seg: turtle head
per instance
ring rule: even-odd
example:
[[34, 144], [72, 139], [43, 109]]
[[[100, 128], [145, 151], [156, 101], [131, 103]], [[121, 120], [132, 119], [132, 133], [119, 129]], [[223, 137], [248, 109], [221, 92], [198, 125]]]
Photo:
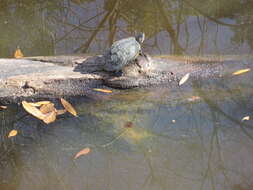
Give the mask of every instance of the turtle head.
[[135, 38], [137, 42], [142, 43], [144, 42], [145, 38], [145, 34], [143, 33], [141, 33], [137, 35], [136, 34]]

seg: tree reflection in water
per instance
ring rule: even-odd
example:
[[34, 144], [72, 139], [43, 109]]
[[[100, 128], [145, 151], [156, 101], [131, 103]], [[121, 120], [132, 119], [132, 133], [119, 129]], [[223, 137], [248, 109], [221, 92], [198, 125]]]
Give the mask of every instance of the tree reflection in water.
[[146, 33], [147, 39], [144, 45], [144, 49], [151, 54], [168, 54], [172, 53], [181, 54], [221, 54], [248, 53], [252, 52], [252, 47], [253, 41], [251, 35], [253, 29], [252, 6], [252, 1], [246, 1], [234, 0], [229, 2], [224, 0], [206, 1], [205, 2], [198, 0], [191, 1], [185, 0], [132, 0], [68, 0], [46, 1], [40, 2], [33, 0], [22, 2], [3, 0], [0, 4], [1, 15], [0, 24], [1, 57], [8, 56], [12, 56], [14, 50], [18, 45], [22, 48], [26, 55], [40, 55], [63, 54], [76, 52], [95, 53], [101, 53], [107, 48], [117, 39], [133, 35], [141, 31]]

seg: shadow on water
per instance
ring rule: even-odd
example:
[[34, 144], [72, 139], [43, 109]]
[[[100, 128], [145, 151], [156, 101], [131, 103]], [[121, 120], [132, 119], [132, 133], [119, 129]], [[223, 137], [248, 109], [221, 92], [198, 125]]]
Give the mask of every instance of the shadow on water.
[[[18, 105], [11, 105], [5, 110], [0, 111], [0, 189], [152, 189], [221, 189], [248, 190], [253, 188], [253, 150], [253, 121], [240, 121], [246, 115], [252, 116], [252, 74], [249, 72], [242, 76], [230, 77], [200, 81], [189, 81], [181, 88], [162, 88], [126, 90], [116, 95], [100, 95], [106, 97], [95, 101], [82, 98], [73, 101], [80, 117], [74, 118], [70, 115], [59, 117], [56, 122], [46, 125], [29, 115]], [[252, 1], [238, 0], [229, 1], [221, 0], [210, 1], [188, 0], [61, 0], [39, 2], [34, 0], [21, 1], [1, 0], [0, 5], [0, 57], [11, 57], [18, 45], [26, 55], [48, 55], [81, 52], [97, 54], [103, 52], [114, 40], [133, 35], [141, 31], [145, 32], [147, 39], [144, 44], [144, 51], [153, 54], [243, 54], [252, 53], [253, 41], [252, 35], [253, 28]], [[92, 148], [90, 153], [75, 160], [73, 158], [78, 151], [86, 147]], [[18, 136], [11, 138], [6, 138], [11, 129], [18, 129]], [[238, 67], [246, 66], [238, 62]], [[57, 99], [55, 105], [60, 106]]]

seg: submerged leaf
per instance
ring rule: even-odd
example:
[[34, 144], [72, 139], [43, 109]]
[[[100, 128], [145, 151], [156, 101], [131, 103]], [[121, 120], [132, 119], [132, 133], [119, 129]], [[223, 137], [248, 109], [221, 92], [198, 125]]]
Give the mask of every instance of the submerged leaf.
[[44, 114], [46, 114], [54, 111], [55, 113], [56, 110], [53, 103], [48, 103], [50, 104], [45, 104], [40, 107], [40, 111]]
[[77, 112], [76, 111], [70, 103], [65, 100], [65, 99], [62, 98], [60, 99], [63, 106], [66, 110], [72, 114], [72, 115], [77, 116]]
[[129, 121], [125, 123], [124, 127], [127, 128], [132, 128], [133, 126], [133, 122]]
[[14, 54], [14, 57], [17, 58], [23, 58], [24, 56], [20, 48], [17, 48]]
[[44, 119], [46, 115], [44, 114], [38, 109], [34, 106], [25, 101], [22, 101], [22, 105], [25, 110], [29, 113], [37, 118], [42, 120]]
[[181, 86], [183, 84], [189, 79], [190, 73], [187, 73], [187, 74], [183, 76], [179, 82], [179, 86]]
[[18, 130], [11, 130], [9, 134], [8, 133], [8, 138], [16, 136], [18, 132], [16, 131]]
[[56, 112], [54, 111], [51, 112], [46, 114], [46, 117], [42, 120], [47, 124], [54, 122], [56, 119]]
[[93, 90], [100, 92], [108, 93], [112, 93], [112, 91], [110, 90], [104, 89], [94, 88]]
[[236, 71], [233, 73], [231, 74], [234, 75], [239, 75], [250, 71], [252, 69], [248, 68], [247, 69], [243, 69]]
[[85, 155], [89, 153], [90, 152], [90, 148], [86, 147], [88, 148], [85, 148], [81, 150], [75, 155], [74, 159], [75, 159], [83, 155]]
[[249, 120], [250, 120], [250, 116], [246, 116], [242, 118], [242, 121]]

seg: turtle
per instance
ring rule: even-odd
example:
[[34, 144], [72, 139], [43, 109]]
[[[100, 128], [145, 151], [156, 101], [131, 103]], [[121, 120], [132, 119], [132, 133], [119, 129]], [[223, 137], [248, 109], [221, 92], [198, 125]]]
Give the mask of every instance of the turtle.
[[129, 64], [122, 68], [122, 76], [128, 76], [137, 77], [141, 75], [146, 75], [150, 70], [152, 66], [152, 59], [148, 54], [145, 54], [138, 56], [135, 61], [137, 63], [135, 64]]
[[[116, 41], [112, 44], [111, 48], [107, 50], [104, 54], [105, 62], [103, 69], [106, 71], [114, 72], [118, 72], [122, 71], [122, 68], [129, 64], [134, 63], [139, 64], [137, 63], [139, 62], [134, 60], [140, 55], [144, 55], [142, 51], [141, 46], [145, 38], [145, 34], [144, 33], [140, 33], [134, 37], [130, 37], [126, 38]], [[140, 64], [139, 67], [141, 67]]]

